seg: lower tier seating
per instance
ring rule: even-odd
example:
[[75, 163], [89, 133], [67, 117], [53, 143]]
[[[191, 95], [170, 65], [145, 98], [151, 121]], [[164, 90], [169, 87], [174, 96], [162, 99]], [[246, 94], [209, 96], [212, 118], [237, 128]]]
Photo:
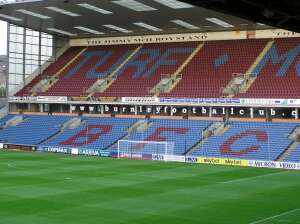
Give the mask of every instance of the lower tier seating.
[[[148, 141], [157, 142], [167, 142], [171, 145], [173, 145], [172, 152], [177, 155], [198, 156], [223, 158], [232, 158], [254, 160], [265, 160], [270, 161], [279, 160], [300, 162], [300, 145], [289, 138], [289, 134], [299, 125], [295, 123], [239, 122], [217, 123], [225, 125], [223, 131], [217, 133], [211, 132], [210, 135], [205, 135], [208, 129], [216, 123], [215, 121], [158, 119], [141, 120], [133, 118], [87, 117], [58, 116], [40, 115], [8, 115], [0, 120], [0, 143], [20, 145], [41, 146], [71, 148], [83, 148], [87, 150], [99, 150], [116, 151], [118, 140]], [[164, 148], [158, 148], [153, 144], [138, 144], [134, 146], [133, 150], [144, 150], [145, 153], [163, 153]], [[290, 146], [296, 143], [296, 147], [291, 150]]]
[[223, 136], [215, 136], [211, 137], [192, 154], [195, 156], [222, 157], [237, 157], [241, 159], [257, 159], [271, 161], [275, 160], [289, 146], [292, 141], [288, 138], [288, 134], [295, 128], [295, 124], [291, 123], [291, 124], [251, 122], [234, 122], [229, 124], [230, 128], [225, 132]]
[[21, 145], [37, 145], [52, 136], [59, 132], [61, 125], [69, 119], [69, 117], [63, 116], [56, 117], [52, 116], [23, 116], [23, 121], [15, 125], [6, 127], [4, 126], [6, 122], [13, 118], [13, 116], [8, 114], [9, 118], [6, 117], [1, 119], [0, 124], [2, 124], [2, 130], [0, 130], [0, 142]]

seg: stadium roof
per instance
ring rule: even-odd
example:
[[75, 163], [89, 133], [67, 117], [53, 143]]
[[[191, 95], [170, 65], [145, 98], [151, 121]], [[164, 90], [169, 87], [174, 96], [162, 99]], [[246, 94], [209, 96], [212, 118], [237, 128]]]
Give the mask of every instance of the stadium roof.
[[224, 13], [236, 16], [252, 21], [256, 23], [261, 23], [269, 25], [274, 27], [286, 29], [291, 31], [300, 32], [300, 0], [290, 0], [286, 1], [280, 0], [221, 0], [181, 0], [181, 1], [194, 4], [195, 5]]
[[[134, 35], [157, 34], [192, 32], [225, 31], [230, 31], [262, 29], [271, 28], [263, 24], [259, 24], [243, 19], [211, 10], [174, 0], [38, 0], [32, 1], [16, 0], [0, 0], [0, 19], [5, 20], [13, 24], [56, 35], [61, 35], [73, 38], [96, 37]], [[11, 4], [17, 1], [19, 4]]]

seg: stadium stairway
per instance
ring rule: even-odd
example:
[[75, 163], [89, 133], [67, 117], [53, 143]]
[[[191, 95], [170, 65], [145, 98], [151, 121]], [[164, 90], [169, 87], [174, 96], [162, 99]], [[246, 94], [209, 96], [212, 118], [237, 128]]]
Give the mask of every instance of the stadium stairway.
[[56, 74], [57, 74], [62, 71], [63, 68], [73, 59], [77, 57], [77, 55], [85, 48], [79, 47], [75, 48], [70, 48], [63, 54], [53, 63], [46, 68], [43, 72], [43, 73], [35, 77], [31, 82], [18, 92], [14, 95], [19, 96], [28, 96], [32, 95], [32, 91], [31, 90], [42, 80], [51, 77]]
[[[174, 153], [177, 155], [183, 155], [187, 149], [191, 147], [197, 142], [201, 140], [202, 132], [210, 122], [210, 121], [183, 120], [157, 119], [150, 119], [150, 125], [142, 132], [134, 132], [126, 139], [129, 140], [139, 141], [162, 142], [166, 141], [174, 143]], [[145, 153], [149, 153], [153, 152], [152, 145], [145, 144], [143, 149]], [[164, 153], [165, 148], [159, 147], [156, 152]]]
[[190, 148], [186, 150], [184, 154], [185, 156], [189, 156], [193, 154], [193, 152], [202, 147], [206, 141], [208, 141], [209, 138], [213, 136], [223, 136], [226, 131], [231, 127], [229, 124], [221, 122], [219, 122], [213, 123], [213, 122], [207, 126], [202, 132], [202, 138]]
[[300, 144], [298, 143], [294, 150], [285, 158], [284, 157], [284, 161], [291, 162], [296, 162], [300, 163]]
[[116, 80], [102, 93], [97, 93], [93, 95], [96, 97], [104, 97], [108, 96], [111, 97], [150, 96], [149, 92], [161, 79], [161, 74], [173, 74], [177, 69], [186, 59], [196, 47], [198, 43], [192, 42], [190, 43], [179, 43], [157, 44], [144, 44], [142, 48], [115, 74]]
[[[243, 75], [245, 80], [242, 85], [241, 84], [238, 88], [238, 93], [233, 93], [226, 96], [228, 97], [235, 97], [235, 94], [244, 93], [248, 92], [247, 91], [255, 81], [257, 76], [257, 74], [254, 74], [255, 69], [257, 66], [265, 56], [273, 45], [274, 41], [272, 40], [270, 40], [266, 45], [265, 47], [255, 60], [254, 62], [244, 75], [243, 73], [242, 75]], [[232, 79], [231, 82], [229, 82], [228, 86], [225, 87], [223, 91], [223, 94], [225, 94], [225, 90], [231, 87], [229, 86], [232, 85]]]
[[[300, 91], [299, 87], [300, 83], [300, 66], [299, 62], [300, 58], [300, 38], [290, 38], [287, 40], [278, 38], [280, 39], [275, 39], [273, 44], [252, 72], [257, 73], [257, 77], [255, 81], [247, 91], [245, 94], [238, 94], [237, 97], [254, 98], [275, 98], [282, 99], [280, 98], [297, 99], [300, 95]], [[273, 85], [269, 85], [270, 82]]]
[[289, 157], [298, 146], [299, 144], [299, 142], [295, 141], [293, 141], [278, 157], [278, 158], [274, 160], [279, 161], [285, 161], [285, 159]]
[[298, 126], [296, 126], [293, 131], [289, 134], [288, 138], [292, 141], [288, 147], [280, 154], [276, 160], [277, 161], [284, 161], [299, 147], [300, 139], [300, 127]]
[[120, 139], [127, 135], [127, 129], [137, 120], [133, 119], [127, 119], [117, 118], [113, 119], [104, 117], [95, 118], [91, 117], [84, 117], [81, 124], [76, 128], [72, 129], [68, 129], [59, 135], [49, 141], [43, 143], [42, 145], [49, 146], [72, 147], [84, 148], [99, 149], [105, 150], [113, 145]]
[[161, 96], [170, 97], [187, 97], [191, 98], [200, 97], [205, 97], [209, 98], [214, 97], [218, 98], [222, 96], [222, 89], [229, 83], [232, 78], [232, 74], [237, 73], [245, 74], [250, 67], [255, 61], [257, 57], [263, 50], [266, 46], [269, 40], [261, 39], [252, 39], [250, 40], [243, 40], [233, 41], [229, 40], [223, 41], [212, 41], [206, 42], [204, 46], [185, 68], [182, 72], [182, 79], [176, 87], [169, 93], [161, 94]]
[[[46, 85], [46, 87], [42, 92], [43, 93], [47, 92], [53, 86], [59, 81], [59, 77], [77, 60], [80, 56], [81, 55], [85, 52], [87, 48], [83, 48], [78, 54], [69, 61], [57, 72], [46, 81], [48, 81]], [[39, 92], [31, 91], [34, 93], [31, 95], [38, 95], [36, 94], [42, 95], [44, 95]], [[65, 95], [60, 95], [63, 96]]]
[[197, 156], [221, 157], [254, 160], [258, 160], [275, 161], [282, 152], [287, 149], [292, 141], [287, 137], [295, 127], [295, 123], [283, 123], [285, 124], [277, 123], [251, 122], [232, 122], [230, 127], [221, 138], [218, 136], [211, 136], [198, 150], [194, 151], [192, 155]]
[[[46, 139], [59, 132], [61, 125], [71, 118], [63, 115], [58, 117], [54, 116], [41, 116], [35, 115], [33, 116], [24, 116], [23, 121], [14, 126], [10, 126], [0, 130], [0, 141], [3, 143], [7, 143], [19, 145], [38, 145]], [[2, 122], [6, 117], [0, 120]], [[11, 116], [13, 115], [8, 115]]]
[[45, 144], [64, 132], [69, 129], [73, 129], [81, 125], [82, 121], [80, 117], [70, 117], [70, 119], [61, 125], [58, 131], [49, 136], [45, 139], [38, 144]]
[[159, 82], [150, 92], [150, 93], [154, 93], [154, 96], [157, 97], [162, 93], [170, 93], [178, 84], [182, 78], [181, 75], [182, 77], [181, 73], [184, 69], [190, 62], [198, 53], [203, 47], [204, 46], [204, 42], [201, 42], [188, 57], [180, 66], [170, 77], [171, 81], [172, 79], [172, 84], [166, 88], [164, 89], [158, 88], [160, 87]]
[[[103, 92], [117, 79], [116, 75], [126, 63], [128, 63], [134, 56], [135, 55], [139, 52], [142, 47], [142, 46], [143, 45], [139, 46], [134, 50], [132, 52], [112, 73], [108, 76], [104, 78], [105, 82], [105, 86], [98, 86], [101, 88], [97, 88], [97, 82], [99, 82], [99, 79], [89, 88], [87, 92], [89, 93], [88, 97], [92, 97], [93, 96], [98, 92]], [[96, 89], [95, 87], [96, 84]]]

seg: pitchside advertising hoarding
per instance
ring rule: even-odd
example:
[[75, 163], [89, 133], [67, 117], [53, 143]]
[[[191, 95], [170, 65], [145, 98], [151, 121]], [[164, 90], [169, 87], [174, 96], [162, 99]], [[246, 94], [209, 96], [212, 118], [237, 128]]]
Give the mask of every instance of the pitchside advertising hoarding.
[[300, 170], [300, 163], [287, 162], [269, 161], [259, 161], [251, 160], [249, 161], [249, 165], [250, 167], [267, 168], [285, 169]]
[[[189, 163], [193, 163], [213, 165], [239, 166], [244, 167], [269, 168], [279, 169], [296, 170], [300, 170], [300, 163], [290, 162], [270, 161], [250, 160], [227, 158], [201, 157], [186, 156], [178, 155], [156, 154], [145, 154], [141, 153], [133, 154], [126, 154], [119, 157], [116, 151], [103, 150], [84, 148], [59, 147], [49, 146], [40, 146], [36, 147], [30, 146], [31, 150], [35, 150], [43, 152], [64, 153], [64, 154], [81, 155], [93, 156], [108, 157], [118, 158], [137, 159], [149, 160], [162, 161], [174, 162]], [[6, 144], [0, 143], [0, 149], [6, 149], [11, 148]]]
[[239, 166], [249, 166], [249, 161], [247, 160], [232, 159], [228, 158], [212, 158], [202, 157], [198, 157], [197, 160], [198, 163], [205, 164], [222, 165]]
[[107, 157], [111, 156], [110, 152], [108, 151], [101, 150], [95, 149], [75, 148], [63, 147], [45, 146], [41, 146], [37, 148], [38, 151], [49, 152], [60, 153], [76, 155], [81, 155], [96, 156]]
[[283, 169], [300, 170], [300, 163], [287, 162], [271, 161], [248, 160], [235, 159], [227, 158], [216, 158], [202, 157], [198, 157], [197, 160], [198, 163], [202, 164], [223, 165], [236, 166], [249, 167], [266, 168]]

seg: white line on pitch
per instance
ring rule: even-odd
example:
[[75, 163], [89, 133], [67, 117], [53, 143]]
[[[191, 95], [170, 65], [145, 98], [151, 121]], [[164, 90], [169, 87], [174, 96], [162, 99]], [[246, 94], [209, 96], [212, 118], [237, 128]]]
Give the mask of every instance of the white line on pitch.
[[9, 163], [6, 165], [11, 168], [17, 168], [15, 166]]
[[225, 183], [223, 184], [238, 182], [247, 180], [252, 179], [260, 178], [262, 177], [275, 175], [288, 172], [289, 171], [282, 171], [280, 172], [270, 173], [268, 174], [256, 176], [244, 178], [235, 179], [227, 181], [221, 182], [219, 183]]
[[296, 208], [298, 209], [295, 209], [281, 213], [277, 215], [276, 215], [263, 219], [249, 223], [250, 224], [255, 224], [262, 223], [266, 221], [272, 220], [272, 219], [280, 217], [294, 212], [300, 210], [300, 208]]

